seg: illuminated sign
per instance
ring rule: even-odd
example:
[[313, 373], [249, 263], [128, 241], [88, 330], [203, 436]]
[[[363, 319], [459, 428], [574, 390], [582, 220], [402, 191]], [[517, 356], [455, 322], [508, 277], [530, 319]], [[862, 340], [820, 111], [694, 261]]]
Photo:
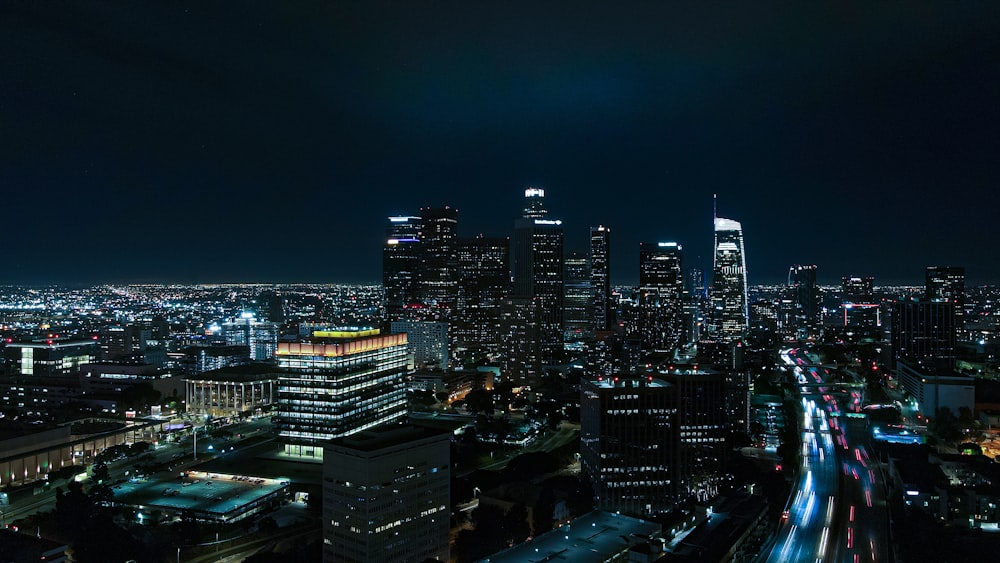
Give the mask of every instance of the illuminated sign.
[[380, 335], [380, 329], [360, 329], [358, 330], [341, 330], [319, 331], [314, 331], [312, 336], [319, 338], [355, 338]]
[[532, 197], [544, 197], [544, 190], [535, 188], [527, 188], [525, 191], [525, 198]]
[[563, 221], [559, 220], [534, 219], [534, 224], [539, 225], [561, 225]]

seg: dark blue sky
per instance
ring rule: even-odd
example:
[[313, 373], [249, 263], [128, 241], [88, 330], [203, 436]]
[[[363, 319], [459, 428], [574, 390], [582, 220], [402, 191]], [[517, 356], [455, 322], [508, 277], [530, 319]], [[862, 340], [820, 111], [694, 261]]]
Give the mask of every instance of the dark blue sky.
[[0, 190], [4, 222], [0, 283], [378, 281], [385, 216], [447, 204], [460, 209], [460, 234], [510, 235], [524, 186], [545, 187], [550, 211], [564, 219], [569, 247], [582, 249], [590, 225], [612, 226], [615, 282], [636, 280], [639, 241], [676, 240], [683, 244], [690, 262], [711, 266], [711, 194], [719, 194], [719, 214], [743, 222], [751, 284], [781, 280], [791, 263], [816, 263], [826, 283], [848, 274], [874, 274], [879, 282], [920, 282], [926, 265], [965, 265], [970, 283], [1000, 283], [997, 224], [1000, 176], [1000, 3], [740, 3], [736, 4], [638, 3], [625, 8], [591, 2], [207, 3], [6, 3], [0, 4]]

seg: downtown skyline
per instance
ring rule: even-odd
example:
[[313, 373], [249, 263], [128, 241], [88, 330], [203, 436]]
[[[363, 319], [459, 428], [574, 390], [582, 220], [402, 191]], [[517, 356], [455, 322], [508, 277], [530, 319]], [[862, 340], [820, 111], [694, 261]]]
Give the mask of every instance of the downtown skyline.
[[836, 6], [730, 7], [727, 12], [691, 5], [637, 4], [629, 11], [589, 3], [498, 6], [331, 5], [245, 6], [238, 13], [223, 6], [65, 5], [58, 12], [31, 5], [4, 6], [0, 20], [0, 116], [6, 132], [0, 143], [0, 183], [5, 189], [5, 261], [0, 284], [291, 282], [374, 283], [381, 278], [381, 249], [386, 217], [446, 204], [459, 210], [459, 236], [511, 236], [525, 187], [545, 188], [550, 212], [564, 222], [567, 251], [585, 251], [590, 226], [612, 228], [612, 284], [637, 283], [639, 242], [677, 241], [685, 247], [685, 265], [711, 271], [713, 194], [719, 194], [719, 215], [743, 223], [749, 284], [781, 282], [792, 264], [818, 264], [820, 283], [833, 284], [846, 275], [875, 275], [877, 284], [921, 283], [925, 266], [964, 265], [970, 285], [1000, 282], [1000, 265], [985, 251], [997, 240], [991, 221], [998, 123], [1000, 9], [993, 5]]

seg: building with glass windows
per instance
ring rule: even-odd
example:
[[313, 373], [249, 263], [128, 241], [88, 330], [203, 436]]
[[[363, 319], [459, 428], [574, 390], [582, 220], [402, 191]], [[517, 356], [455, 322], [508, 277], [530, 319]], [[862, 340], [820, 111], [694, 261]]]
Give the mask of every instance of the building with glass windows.
[[393, 216], [388, 218], [389, 223], [386, 230], [386, 238], [383, 250], [383, 286], [385, 293], [385, 305], [389, 321], [400, 318], [406, 305], [417, 302], [418, 272], [420, 261], [420, 233], [422, 226], [421, 218], [413, 216]]
[[748, 291], [744, 241], [741, 224], [734, 220], [716, 217], [714, 221], [715, 234], [712, 297], [712, 325], [711, 336], [715, 341], [732, 342], [742, 340], [745, 335], [748, 324]]
[[361, 563], [376, 561], [418, 563], [429, 560], [449, 561], [450, 501], [450, 434], [406, 425], [368, 430], [325, 443], [323, 474], [323, 562]]
[[563, 349], [564, 279], [564, 234], [561, 220], [551, 219], [544, 205], [544, 190], [529, 187], [525, 192], [525, 205], [522, 217], [515, 222], [513, 255], [514, 297], [534, 299], [538, 313], [538, 355], [544, 365], [555, 360], [556, 351]]
[[638, 326], [642, 350], [646, 352], [663, 351], [670, 351], [677, 347], [684, 332], [683, 309], [684, 280], [682, 265], [682, 246], [675, 242], [661, 242], [657, 243], [640, 243], [639, 266], [639, 281]]
[[614, 309], [611, 292], [610, 269], [610, 228], [603, 226], [599, 226], [590, 228], [590, 246], [591, 284], [593, 296], [594, 331], [606, 331], [612, 328], [615, 320]]
[[316, 331], [310, 340], [303, 342], [280, 342], [276, 354], [278, 365], [278, 404], [273, 423], [285, 454], [303, 457], [322, 458], [322, 441], [350, 435], [370, 428], [402, 421], [407, 413], [404, 379], [409, 359], [406, 334], [381, 335], [379, 329], [351, 329], [332, 331]]

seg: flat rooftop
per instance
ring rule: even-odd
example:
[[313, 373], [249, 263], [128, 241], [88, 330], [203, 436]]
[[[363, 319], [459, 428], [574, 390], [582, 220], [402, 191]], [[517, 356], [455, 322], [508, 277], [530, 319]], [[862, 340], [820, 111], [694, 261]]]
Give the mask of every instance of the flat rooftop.
[[658, 535], [661, 531], [661, 526], [655, 523], [627, 516], [601, 511], [593, 511], [574, 520], [569, 524], [541, 535], [532, 540], [481, 560], [490, 563], [512, 563], [565, 561], [575, 563], [602, 563], [612, 556], [628, 548], [630, 544], [629, 538], [633, 535], [642, 536]]
[[172, 479], [151, 479], [143, 481], [122, 483], [113, 487], [115, 503], [129, 504], [142, 509], [157, 508], [175, 511], [191, 510], [201, 517], [224, 520], [229, 513], [240, 513], [245, 507], [272, 495], [287, 487], [288, 480], [273, 479], [190, 470], [185, 472], [185, 476], [179, 476]]

